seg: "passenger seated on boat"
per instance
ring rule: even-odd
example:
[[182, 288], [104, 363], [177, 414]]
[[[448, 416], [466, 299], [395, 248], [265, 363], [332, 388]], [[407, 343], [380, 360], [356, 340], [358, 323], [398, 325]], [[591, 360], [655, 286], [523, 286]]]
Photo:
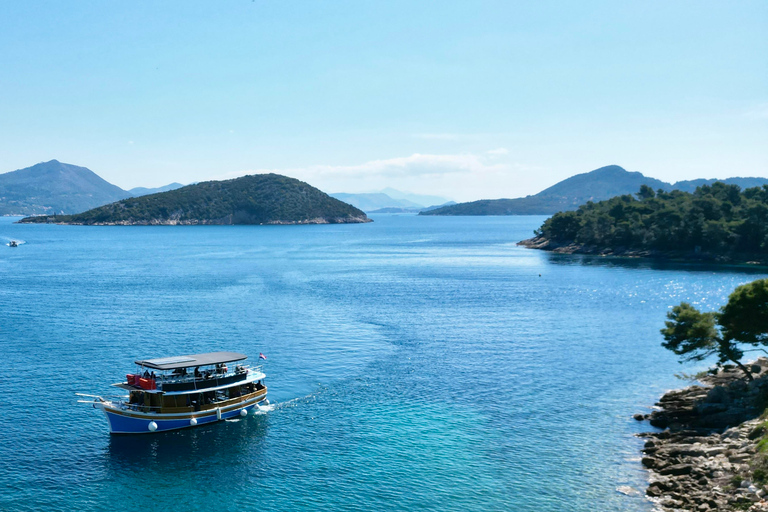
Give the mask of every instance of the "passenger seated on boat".
[[150, 376], [148, 369], [147, 371], [146, 369], [143, 375], [143, 378], [147, 379], [151, 377]]
[[201, 376], [201, 374], [199, 370], [199, 367], [195, 367], [194, 372], [194, 377], [196, 378], [200, 378]]

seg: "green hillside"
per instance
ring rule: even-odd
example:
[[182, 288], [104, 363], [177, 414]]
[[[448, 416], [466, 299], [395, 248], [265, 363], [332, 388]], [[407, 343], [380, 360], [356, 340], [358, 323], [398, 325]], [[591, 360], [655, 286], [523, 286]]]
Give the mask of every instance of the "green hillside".
[[0, 215], [23, 215], [65, 213], [77, 213], [125, 198], [130, 197], [130, 193], [104, 180], [87, 168], [63, 163], [56, 160], [50, 160], [27, 168], [0, 174]]
[[274, 174], [248, 176], [226, 181], [209, 181], [166, 192], [126, 199], [75, 215], [35, 217], [24, 218], [21, 222], [40, 222], [93, 225], [164, 225], [187, 224], [288, 224], [311, 223], [353, 223], [370, 221], [364, 213], [356, 208], [331, 197], [319, 190], [299, 180]]
[[617, 196], [609, 200], [584, 204], [575, 211], [561, 212], [546, 220], [534, 237], [521, 243], [533, 247], [564, 252], [628, 254], [634, 252], [638, 255], [669, 255], [745, 261], [749, 260], [768, 261], [768, 185], [741, 190], [739, 186], [717, 182], [699, 187], [692, 193], [679, 191], [665, 192], [661, 190], [654, 192], [649, 186], [642, 187], [636, 198], [630, 195]]

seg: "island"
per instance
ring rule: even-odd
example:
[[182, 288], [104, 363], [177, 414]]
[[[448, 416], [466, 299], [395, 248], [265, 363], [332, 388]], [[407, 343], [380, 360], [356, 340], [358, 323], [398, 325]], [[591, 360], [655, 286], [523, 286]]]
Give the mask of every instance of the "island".
[[53, 215], [26, 217], [18, 222], [25, 223], [46, 223], [88, 225], [164, 225], [305, 224], [363, 223], [371, 221], [364, 212], [296, 179], [274, 174], [259, 174], [223, 181], [208, 181], [165, 192], [125, 199], [80, 213], [71, 215]]
[[700, 186], [692, 193], [675, 190], [668, 192], [642, 185], [636, 197], [626, 194], [602, 201], [583, 204], [575, 211], [560, 212], [547, 219], [541, 227], [534, 232], [535, 237], [517, 243], [531, 248], [569, 254], [591, 254], [708, 261], [728, 263], [768, 264], [768, 185], [743, 190], [737, 185], [716, 182], [711, 185]]
[[422, 211], [419, 215], [454, 216], [494, 216], [517, 215], [551, 215], [557, 212], [575, 210], [588, 201], [601, 201], [625, 194], [632, 194], [644, 185], [654, 190], [694, 192], [697, 187], [704, 185], [711, 185], [717, 181], [721, 181], [729, 185], [737, 185], [743, 188], [757, 187], [768, 184], [768, 178], [731, 177], [723, 180], [707, 179], [688, 180], [669, 183], [645, 176], [639, 172], [630, 172], [617, 165], [610, 165], [572, 176], [534, 195], [510, 199], [487, 199], [450, 205]]

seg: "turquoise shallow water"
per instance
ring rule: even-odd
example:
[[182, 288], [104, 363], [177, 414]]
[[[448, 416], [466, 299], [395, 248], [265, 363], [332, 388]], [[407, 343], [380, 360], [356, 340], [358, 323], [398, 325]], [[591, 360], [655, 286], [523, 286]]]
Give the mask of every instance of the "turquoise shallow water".
[[[631, 414], [645, 411], [665, 389], [683, 385], [672, 374], [700, 368], [680, 366], [660, 345], [659, 331], [668, 307], [685, 299], [707, 309], [720, 306], [734, 286], [765, 275], [756, 270], [555, 255], [516, 247], [515, 242], [530, 235], [544, 217], [461, 218], [376, 216], [373, 224], [337, 226], [213, 227], [82, 227], [19, 225], [0, 219], [0, 237], [25, 240], [21, 248], [0, 247], [0, 340], [5, 367], [0, 383], [0, 510], [388, 510], [649, 511], [645, 498], [617, 493], [619, 485], [644, 490], [646, 476], [639, 464], [640, 441], [632, 435], [650, 427], [631, 420]], [[76, 403], [75, 392], [110, 394], [109, 385], [133, 369], [133, 359], [216, 350], [240, 351], [255, 356], [264, 351], [273, 411], [246, 419], [154, 436], [109, 437], [102, 413]]]

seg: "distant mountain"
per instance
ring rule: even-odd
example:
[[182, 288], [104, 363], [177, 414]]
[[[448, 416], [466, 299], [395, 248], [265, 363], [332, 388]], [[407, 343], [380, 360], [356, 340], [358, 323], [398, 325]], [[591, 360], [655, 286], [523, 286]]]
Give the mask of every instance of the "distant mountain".
[[437, 196], [421, 195], [404, 192], [391, 188], [387, 188], [380, 192], [370, 193], [332, 193], [331, 196], [355, 206], [364, 211], [372, 213], [400, 213], [411, 212], [416, 213], [425, 209], [432, 209], [435, 205], [456, 204], [448, 199]]
[[131, 196], [136, 197], [173, 190], [183, 187], [184, 185], [180, 183], [175, 182], [161, 187], [154, 188], [136, 187], [128, 190]]
[[26, 168], [6, 173], [0, 175], [0, 215], [27, 215], [61, 213], [78, 213], [108, 203], [130, 197], [130, 193], [106, 181], [87, 168], [63, 163], [56, 160], [52, 160]]
[[[699, 179], [675, 182], [670, 188], [692, 193], [698, 187], [704, 185], [711, 185], [716, 182], [720, 181], [728, 185], [734, 184], [743, 189], [761, 186], [768, 183], [768, 179], [764, 178], [749, 178], [735, 177], [721, 180], [715, 179]], [[665, 190], [670, 190], [669, 188], [665, 188]]]
[[260, 174], [224, 181], [210, 181], [187, 186], [167, 192], [126, 199], [75, 215], [34, 217], [28, 217], [19, 222], [99, 225], [165, 225], [188, 224], [305, 224], [370, 222], [365, 213], [350, 205], [331, 197], [319, 190], [299, 180], [274, 174]]
[[373, 214], [382, 213], [406, 213], [417, 214], [424, 211], [428, 211], [443, 207], [458, 204], [454, 201], [450, 201], [443, 204], [420, 208], [413, 208], [391, 207], [384, 208], [368, 212]]
[[396, 200], [404, 200], [412, 202], [421, 206], [438, 205], [443, 205], [447, 203], [455, 204], [456, 203], [444, 197], [436, 196], [415, 194], [398, 190], [391, 188], [384, 188], [381, 192]]
[[393, 207], [398, 208], [422, 208], [425, 206], [404, 199], [398, 200], [394, 199], [388, 195], [383, 193], [362, 193], [358, 194], [344, 193], [334, 193], [330, 196], [350, 204], [364, 211], [368, 212], [380, 209]]
[[[703, 180], [681, 181], [673, 185], [644, 175], [638, 172], [629, 172], [619, 166], [611, 165], [586, 173], [576, 175], [560, 182], [535, 195], [514, 199], [483, 200], [459, 204], [420, 213], [420, 215], [550, 215], [560, 211], [574, 210], [589, 201], [595, 202], [605, 200], [618, 195], [637, 193], [642, 185], [648, 185], [653, 189], [693, 191], [699, 185], [722, 180]], [[738, 184], [743, 187], [768, 184], [768, 178], [728, 178], [725, 182], [731, 184]]]

